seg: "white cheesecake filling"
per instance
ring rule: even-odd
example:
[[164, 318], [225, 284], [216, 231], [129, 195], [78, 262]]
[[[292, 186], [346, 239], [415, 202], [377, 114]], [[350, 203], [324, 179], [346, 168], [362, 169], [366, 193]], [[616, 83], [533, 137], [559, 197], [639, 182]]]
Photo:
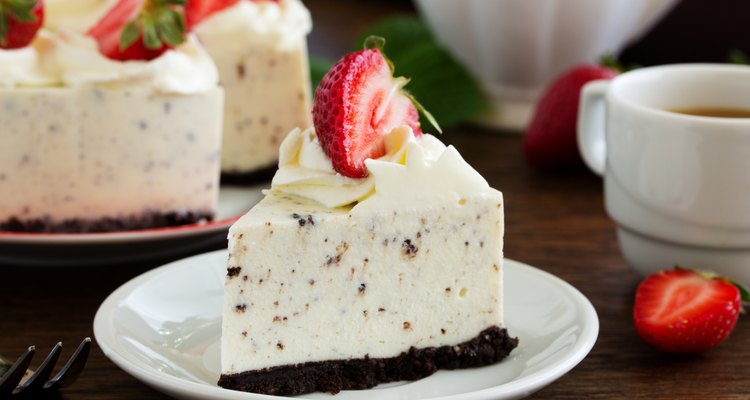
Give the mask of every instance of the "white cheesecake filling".
[[368, 209], [417, 205], [432, 201], [441, 202], [445, 200], [458, 201], [464, 197], [492, 190], [486, 180], [465, 161], [453, 146], [446, 146], [435, 137], [428, 133], [416, 138], [409, 126], [401, 126], [388, 133], [385, 140], [386, 154], [378, 159], [369, 159], [365, 161], [370, 175], [360, 179], [349, 178], [335, 172], [328, 157], [324, 152], [313, 128], [303, 131], [297, 130], [291, 131], [280, 147], [279, 168], [272, 182], [272, 190], [301, 196], [316, 201], [330, 208], [345, 206], [354, 204], [353, 213]]
[[502, 305], [502, 247], [503, 225], [502, 194], [495, 189], [465, 197], [461, 202], [430, 202], [424, 205], [365, 209], [355, 214], [346, 208], [330, 209], [315, 201], [274, 191], [232, 227], [229, 234], [229, 276], [225, 285], [222, 343], [222, 374], [232, 374], [276, 366], [318, 361], [394, 357], [414, 346], [420, 348], [456, 345], [472, 339], [487, 327], [503, 326]]

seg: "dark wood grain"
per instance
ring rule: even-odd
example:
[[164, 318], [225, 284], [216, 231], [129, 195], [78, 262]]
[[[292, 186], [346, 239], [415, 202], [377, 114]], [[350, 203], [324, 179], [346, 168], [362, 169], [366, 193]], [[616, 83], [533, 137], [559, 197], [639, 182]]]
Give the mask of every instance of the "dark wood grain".
[[[598, 341], [590, 354], [569, 373], [533, 396], [539, 399], [617, 399], [621, 398], [740, 399], [750, 397], [750, 322], [741, 319], [732, 337], [724, 344], [703, 356], [679, 357], [656, 353], [637, 338], [631, 320], [634, 289], [640, 279], [626, 263], [618, 248], [613, 224], [604, 211], [601, 180], [583, 168], [544, 174], [529, 168], [522, 160], [520, 151], [521, 139], [516, 135], [464, 126], [447, 133], [441, 139], [455, 145], [462, 154], [495, 187], [503, 191], [506, 199], [506, 256], [550, 272], [569, 282], [591, 300], [599, 315], [601, 327]], [[86, 268], [65, 268], [0, 266], [0, 354], [15, 358], [31, 343], [44, 353], [60, 339], [65, 343], [63, 357], [68, 357], [83, 336], [93, 336], [92, 324], [95, 312], [106, 296], [126, 281], [169, 260], [163, 259], [117, 266], [104, 265]], [[413, 10], [408, 2], [388, 1], [347, 2], [328, 0], [307, 1], [316, 24], [309, 46], [314, 54], [336, 57], [348, 49], [356, 32], [371, 21], [388, 14]], [[87, 368], [76, 384], [62, 391], [62, 399], [167, 399], [119, 369], [105, 357], [95, 343]]]

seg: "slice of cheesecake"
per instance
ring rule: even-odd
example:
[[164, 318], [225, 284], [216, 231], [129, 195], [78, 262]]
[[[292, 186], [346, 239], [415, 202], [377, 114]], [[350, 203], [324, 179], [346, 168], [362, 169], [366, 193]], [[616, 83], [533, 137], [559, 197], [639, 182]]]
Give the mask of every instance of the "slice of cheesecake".
[[[449, 369], [487, 365], [505, 358], [518, 342], [504, 330], [502, 307], [503, 194], [493, 189], [463, 161], [457, 151], [427, 134], [417, 140], [406, 126], [390, 134], [397, 147], [383, 160], [367, 162], [372, 175], [366, 183], [352, 182], [355, 187], [346, 188], [346, 179], [332, 172], [314, 170], [315, 149], [320, 147], [313, 131], [291, 133], [282, 146], [282, 166], [266, 198], [232, 226], [229, 235], [229, 256], [223, 317], [221, 386], [244, 391], [287, 395], [309, 392], [369, 388], [380, 382], [418, 379], [443, 368]], [[314, 200], [315, 183], [341, 180], [340, 190], [358, 195], [362, 186], [373, 185], [367, 196], [355, 205], [335, 206], [345, 201], [323, 192]], [[405, 164], [391, 161], [405, 158]]]
[[[392, 77], [392, 67], [376, 47], [344, 56], [323, 79], [317, 89], [313, 109], [314, 128], [292, 131], [281, 144], [278, 170], [264, 199], [230, 228], [228, 264], [224, 298], [220, 387], [253, 392], [282, 395], [369, 388], [381, 382], [419, 379], [439, 370], [487, 365], [505, 358], [518, 342], [505, 331], [502, 308], [503, 197], [464, 161], [456, 149], [421, 131], [416, 103], [401, 90], [407, 79]], [[377, 37], [367, 42], [382, 46]]]

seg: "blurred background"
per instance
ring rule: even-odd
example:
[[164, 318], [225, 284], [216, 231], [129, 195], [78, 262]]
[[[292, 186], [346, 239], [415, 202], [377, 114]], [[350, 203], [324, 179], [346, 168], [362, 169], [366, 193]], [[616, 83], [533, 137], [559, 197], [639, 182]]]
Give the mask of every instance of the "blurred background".
[[[472, 120], [495, 128], [518, 133], [524, 129], [540, 93], [552, 78], [577, 62], [594, 61], [607, 49], [617, 47], [614, 54], [625, 67], [685, 62], [728, 62], [733, 53], [750, 54], [750, 44], [745, 31], [745, 19], [750, 13], [750, 3], [746, 0], [722, 0], [711, 2], [704, 0], [578, 0], [561, 2], [553, 0], [505, 0], [499, 3], [486, 0], [369, 0], [340, 2], [332, 0], [307, 1], [315, 25], [309, 41], [313, 62], [325, 60], [329, 65], [345, 52], [353, 49], [362, 32], [372, 28], [372, 21], [382, 21], [398, 15], [421, 16], [438, 39], [478, 81], [490, 100], [489, 111]], [[449, 39], [461, 35], [473, 35], [473, 41], [484, 40], [474, 49], [467, 49], [468, 38]], [[420, 83], [414, 80], [411, 89], [422, 102], [422, 88], [413, 88]], [[401, 72], [405, 76], [423, 76], [425, 71], [414, 69], [414, 75]], [[436, 109], [441, 115], [440, 104], [425, 104], [429, 110]], [[447, 9], [442, 16], [430, 11], [440, 7]], [[367, 16], [361, 14], [363, 2], [368, 8]], [[437, 25], [446, 32], [435, 33]], [[327, 11], [333, 8], [340, 11], [334, 14]], [[493, 47], [503, 49], [489, 54]], [[498, 25], [514, 25], [500, 29]], [[474, 110], [467, 106], [466, 114]]]

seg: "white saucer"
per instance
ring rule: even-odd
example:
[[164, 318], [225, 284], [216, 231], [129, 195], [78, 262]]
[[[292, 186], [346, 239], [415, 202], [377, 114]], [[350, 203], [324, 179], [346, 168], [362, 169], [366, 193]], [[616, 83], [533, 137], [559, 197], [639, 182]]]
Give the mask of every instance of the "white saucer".
[[[160, 391], [180, 399], [228, 400], [275, 399], [279, 397], [232, 391], [215, 386], [220, 373], [219, 342], [221, 331], [221, 312], [227, 253], [225, 249], [181, 260], [150, 271], [126, 283], [110, 295], [99, 308], [94, 321], [94, 334], [105, 355], [129, 374]], [[599, 325], [596, 313], [590, 302], [573, 287], [555, 276], [530, 266], [505, 259], [505, 313], [508, 331], [521, 341], [508, 359], [494, 365], [481, 368], [452, 371], [442, 371], [418, 381], [384, 384], [365, 391], [344, 391], [334, 396], [322, 393], [308, 394], [301, 398], [349, 400], [354, 399], [514, 399], [526, 396], [549, 384], [569, 371], [586, 356], [596, 341]]]
[[228, 227], [254, 205], [263, 198], [261, 190], [268, 187], [269, 182], [258, 185], [245, 187], [221, 187], [216, 218], [212, 222], [153, 229], [100, 233], [24, 233], [0, 231], [0, 264], [46, 266], [81, 266], [132, 262], [143, 259], [173, 256], [183, 254], [192, 249], [198, 249], [217, 245], [221, 240], [225, 240]]

